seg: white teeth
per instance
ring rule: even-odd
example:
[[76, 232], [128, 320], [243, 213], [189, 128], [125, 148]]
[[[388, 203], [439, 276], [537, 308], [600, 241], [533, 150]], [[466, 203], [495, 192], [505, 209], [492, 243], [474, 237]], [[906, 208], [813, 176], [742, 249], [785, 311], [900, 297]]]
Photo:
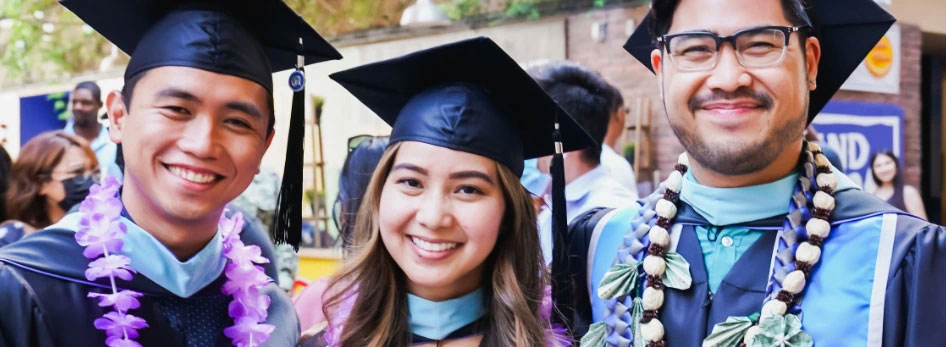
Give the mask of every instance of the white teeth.
[[182, 178], [189, 181], [197, 183], [209, 183], [215, 179], [215, 175], [211, 174], [204, 174], [191, 171], [180, 167], [174, 166], [169, 166], [170, 171]]
[[415, 237], [411, 237], [411, 240], [418, 246], [422, 249], [427, 251], [436, 252], [452, 249], [457, 247], [457, 243], [452, 242], [442, 243], [431, 243]]

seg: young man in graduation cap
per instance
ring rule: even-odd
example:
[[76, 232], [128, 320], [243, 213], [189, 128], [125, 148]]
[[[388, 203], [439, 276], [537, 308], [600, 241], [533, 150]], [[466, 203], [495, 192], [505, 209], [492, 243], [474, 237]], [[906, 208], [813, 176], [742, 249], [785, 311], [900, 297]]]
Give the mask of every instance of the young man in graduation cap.
[[[294, 346], [299, 336], [298, 322], [287, 296], [272, 282], [271, 247], [266, 235], [258, 230], [241, 233], [244, 222], [238, 213], [223, 216], [226, 204], [244, 190], [257, 172], [261, 158], [273, 139], [273, 72], [341, 56], [282, 1], [169, 2], [82, 0], [63, 0], [62, 4], [131, 56], [122, 92], [111, 92], [107, 99], [111, 140], [122, 144], [125, 160], [124, 185], [113, 179], [93, 188], [78, 212], [67, 215], [60, 223], [0, 251], [0, 345], [7, 346], [258, 346]], [[293, 144], [301, 144], [300, 128], [290, 130], [290, 156], [300, 155]], [[292, 122], [300, 121], [301, 98], [295, 95]], [[302, 170], [287, 168], [286, 175], [292, 181]]]
[[860, 190], [831, 164], [817, 146], [803, 141], [803, 130], [895, 20], [870, 0], [812, 0], [807, 6], [799, 0], [654, 0], [651, 13], [624, 48], [656, 73], [669, 123], [687, 151], [657, 193], [631, 206], [586, 214], [571, 226], [570, 254], [585, 264], [588, 272], [580, 274], [590, 302], [578, 303], [578, 316], [595, 322], [582, 337], [582, 346], [628, 345], [665, 346], [931, 346], [946, 342], [946, 317], [941, 313], [946, 297], [940, 287], [946, 280], [946, 230], [899, 211]]

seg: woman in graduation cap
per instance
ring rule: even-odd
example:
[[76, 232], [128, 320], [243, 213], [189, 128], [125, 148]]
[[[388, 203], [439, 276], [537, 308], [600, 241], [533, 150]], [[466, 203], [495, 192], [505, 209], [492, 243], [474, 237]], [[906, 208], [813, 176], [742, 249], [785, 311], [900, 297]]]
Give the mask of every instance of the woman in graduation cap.
[[329, 324], [313, 344], [325, 343], [331, 346], [477, 345], [490, 346], [546, 346], [556, 338], [546, 331], [551, 327], [547, 287], [549, 279], [540, 250], [535, 215], [529, 194], [519, 182], [524, 159], [554, 153], [553, 129], [557, 117], [568, 150], [580, 148], [593, 142], [504, 51], [487, 38], [474, 38], [337, 73], [331, 76], [393, 127], [390, 143], [367, 188], [354, 231], [354, 250], [325, 292], [324, 309]]

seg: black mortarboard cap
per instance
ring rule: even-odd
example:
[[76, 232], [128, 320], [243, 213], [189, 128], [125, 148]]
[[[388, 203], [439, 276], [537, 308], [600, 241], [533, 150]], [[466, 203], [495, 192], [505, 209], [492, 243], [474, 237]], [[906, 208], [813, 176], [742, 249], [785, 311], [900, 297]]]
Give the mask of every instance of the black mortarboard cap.
[[272, 94], [273, 88], [272, 72], [297, 68], [290, 79], [294, 91], [291, 112], [285, 163], [273, 228], [275, 243], [288, 243], [297, 248], [301, 238], [301, 215], [304, 120], [304, 105], [305, 99], [303, 65], [341, 58], [340, 54], [297, 14], [281, 0], [60, 0], [61, 3], [107, 39], [132, 57], [124, 73], [125, 80], [152, 68], [166, 66], [182, 66], [239, 77], [258, 83]]
[[489, 38], [480, 37], [452, 43], [335, 73], [329, 76], [348, 90], [392, 127], [391, 144], [407, 140], [416, 141], [488, 157], [507, 166], [521, 176], [525, 159], [555, 154], [553, 131], [557, 115], [565, 152], [593, 146], [594, 140], [562, 109], [541, 88], [517, 63]]
[[[821, 50], [816, 89], [810, 93], [808, 119], [809, 123], [822, 109], [896, 20], [872, 0], [814, 0], [809, 2], [811, 7], [807, 11], [814, 27], [813, 35], [819, 39]], [[651, 30], [652, 12], [648, 14], [623, 47], [649, 69], [653, 71], [650, 61], [651, 51], [656, 48], [656, 41]]]
[[[183, 66], [245, 78], [263, 85], [267, 90], [272, 91], [272, 72], [295, 68], [298, 55], [304, 55], [306, 64], [341, 58], [340, 54], [297, 14], [281, 0], [205, 0], [201, 1], [169, 0], [61, 0], [60, 2], [98, 32], [132, 57], [125, 71], [125, 79], [148, 69], [161, 66]], [[299, 42], [301, 37], [303, 44], [300, 49]]]

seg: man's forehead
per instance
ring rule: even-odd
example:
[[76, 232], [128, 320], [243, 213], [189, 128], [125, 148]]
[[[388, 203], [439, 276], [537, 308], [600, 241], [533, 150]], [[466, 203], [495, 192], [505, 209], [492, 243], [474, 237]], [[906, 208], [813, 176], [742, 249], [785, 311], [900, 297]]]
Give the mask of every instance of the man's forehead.
[[91, 100], [95, 98], [93, 94], [90, 90], [83, 88], [77, 88], [72, 92], [71, 97], [73, 99], [87, 99]]
[[667, 34], [683, 32], [698, 31], [711, 32], [720, 35], [728, 35], [748, 28], [773, 25], [791, 25], [784, 13], [780, 0], [681, 0], [673, 14], [672, 23]]
[[243, 100], [260, 97], [259, 102], [266, 102], [268, 91], [259, 83], [240, 77], [190, 67], [172, 66], [162, 66], [146, 71], [135, 88], [135, 94], [138, 95], [146, 93], [156, 97], [167, 96], [172, 96], [176, 93], [168, 93], [169, 90], [188, 93], [199, 98], [208, 98], [212, 97], [229, 98], [237, 97]]

